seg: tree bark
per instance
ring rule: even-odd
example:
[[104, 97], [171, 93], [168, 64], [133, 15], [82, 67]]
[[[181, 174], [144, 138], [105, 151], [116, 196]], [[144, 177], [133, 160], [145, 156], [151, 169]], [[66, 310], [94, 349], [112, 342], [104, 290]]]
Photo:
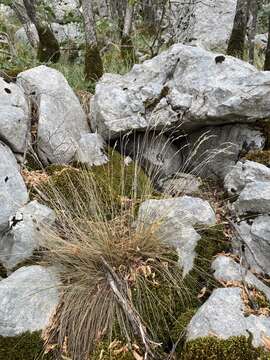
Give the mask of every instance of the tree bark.
[[129, 63], [134, 63], [135, 58], [135, 54], [133, 45], [132, 40], [130, 34], [131, 34], [133, 17], [134, 11], [134, 4], [130, 4], [128, 1], [126, 8], [123, 31], [121, 42], [121, 54], [124, 59]]
[[155, 26], [156, 28], [156, 18], [157, 6], [158, 5], [154, 4], [153, 0], [144, 0], [143, 5], [143, 16], [144, 22], [146, 29], [149, 33], [154, 34], [156, 31]]
[[227, 50], [227, 54], [243, 59], [244, 55], [245, 43], [245, 38], [247, 30], [247, 25], [249, 16], [249, 12], [250, 0], [237, 0], [236, 15], [235, 15], [233, 27]]
[[249, 46], [249, 62], [252, 64], [254, 64], [255, 49], [255, 44], [254, 42], [256, 34], [257, 27], [258, 9], [258, 0], [251, 0], [250, 7], [250, 12], [252, 17], [252, 21], [250, 27], [248, 36]]
[[24, 5], [28, 16], [31, 21], [36, 27], [38, 33], [39, 39], [39, 43], [37, 55], [39, 61], [43, 62], [47, 62], [51, 61], [57, 63], [60, 57], [60, 48], [58, 42], [48, 24], [44, 24], [38, 17], [36, 13], [35, 0], [23, 0]]
[[33, 32], [31, 29], [32, 22], [31, 21], [26, 12], [26, 11], [25, 7], [21, 4], [15, 1], [10, 5], [13, 10], [15, 13], [18, 19], [21, 23], [25, 31], [27, 37], [30, 44], [33, 48], [37, 48], [38, 46], [38, 42], [33, 34]]
[[266, 71], [270, 71], [270, 16], [269, 14], [268, 21], [268, 41], [266, 51], [265, 61], [264, 66], [264, 70]]
[[99, 79], [103, 74], [103, 65], [98, 46], [93, 9], [93, 5], [92, 0], [82, 0], [81, 2], [84, 20], [85, 28], [86, 49], [85, 58], [85, 71], [86, 79], [91, 81], [95, 81]]

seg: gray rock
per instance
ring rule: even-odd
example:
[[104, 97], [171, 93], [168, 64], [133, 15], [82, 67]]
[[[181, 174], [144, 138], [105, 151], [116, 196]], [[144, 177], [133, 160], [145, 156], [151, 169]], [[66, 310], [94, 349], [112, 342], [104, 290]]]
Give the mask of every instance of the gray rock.
[[101, 136], [97, 134], [92, 133], [94, 134], [89, 133], [82, 136], [78, 143], [78, 148], [75, 155], [75, 160], [88, 165], [91, 166], [96, 165], [100, 165], [104, 164], [108, 162], [108, 158], [105, 153], [104, 150], [104, 141]]
[[172, 2], [172, 22], [177, 41], [190, 43], [194, 45], [200, 46], [208, 50], [226, 52], [233, 25], [236, 9], [236, 0], [221, 0], [217, 1], [213, 0], [208, 0], [204, 1], [200, 1], [188, 2], [186, 6], [190, 9], [186, 11], [185, 18], [179, 16], [179, 7], [183, 9], [183, 3]]
[[51, 317], [58, 303], [59, 299], [58, 289], [59, 281], [52, 270], [47, 269], [37, 265], [35, 266], [23, 267], [16, 271], [7, 278], [0, 281], [0, 336], [14, 336], [29, 331], [31, 332], [44, 329], [48, 324]]
[[12, 10], [10, 6], [4, 4], [0, 4], [0, 16], [7, 20], [15, 15], [13, 10]]
[[255, 181], [257, 182], [247, 183], [243, 190], [241, 192], [236, 202], [233, 203], [233, 209], [238, 215], [242, 215], [247, 213], [260, 214], [266, 214], [270, 213], [270, 181]]
[[91, 101], [91, 126], [106, 139], [115, 138], [124, 133], [134, 130], [159, 129], [163, 131], [168, 128], [181, 129], [197, 129], [209, 125], [216, 125], [232, 123], [245, 123], [269, 117], [270, 73], [259, 71], [251, 65], [233, 57], [226, 56], [223, 62], [219, 63], [216, 54], [197, 47], [176, 44], [156, 57], [139, 65], [135, 65], [127, 75], [105, 74], [96, 86], [96, 92]]
[[264, 293], [268, 300], [270, 301], [270, 288], [261, 281], [253, 274], [242, 266], [241, 266], [230, 257], [222, 255], [220, 255], [212, 262], [212, 268], [214, 271], [214, 277], [219, 281], [225, 282], [230, 281], [237, 281], [242, 283], [244, 282], [249, 285], [253, 286], [259, 290]]
[[207, 127], [200, 131], [194, 133], [187, 137], [187, 146], [183, 146], [186, 160], [186, 166], [192, 169], [192, 173], [198, 174], [204, 177], [219, 178], [223, 179], [234, 166], [239, 158], [239, 154], [243, 151], [263, 149], [265, 142], [265, 138], [261, 132], [253, 129], [247, 125], [236, 124], [234, 125], [228, 125], [217, 127]]
[[[79, 23], [75, 23], [71, 22], [72, 23], [63, 24], [53, 23], [52, 22], [51, 27], [56, 38], [60, 44], [62, 44], [69, 41], [76, 42], [79, 44], [83, 43], [84, 39], [84, 35], [82, 31], [81, 26]], [[16, 31], [15, 36], [15, 40], [20, 43], [27, 44], [29, 44], [29, 41], [23, 27], [21, 27]], [[34, 25], [32, 23], [30, 27], [30, 28], [34, 38], [35, 38], [38, 43], [39, 39], [37, 31]]]
[[192, 319], [187, 328], [187, 340], [191, 340], [200, 337], [208, 336], [210, 333], [216, 336], [226, 339], [232, 336], [246, 335], [246, 322], [243, 314], [244, 304], [241, 298], [241, 288], [222, 288], [220, 289], [215, 289], [210, 297], [199, 309]]
[[160, 200], [148, 200], [142, 203], [139, 209], [138, 215], [137, 226], [138, 230], [150, 225], [155, 224], [157, 225], [156, 229], [157, 233], [161, 240], [165, 241], [176, 248], [179, 254], [180, 264], [183, 268], [183, 274], [184, 276], [192, 269], [194, 260], [196, 256], [195, 248], [201, 236], [195, 231], [193, 225], [211, 225], [215, 224], [215, 214], [208, 202], [198, 198], [186, 196], [176, 198]]
[[195, 339], [199, 337], [216, 336], [223, 339], [227, 339], [232, 336], [244, 336], [249, 337], [250, 332], [252, 335], [252, 343], [254, 347], [263, 346], [262, 336], [261, 338], [262, 331], [266, 336], [270, 336], [270, 318], [262, 315], [258, 316], [252, 315], [245, 317], [243, 312], [244, 308], [244, 304], [241, 298], [241, 288], [222, 288], [214, 290], [209, 299], [202, 305], [189, 324], [187, 328], [187, 341]]
[[[15, 32], [14, 36], [15, 40], [19, 43], [25, 44], [25, 45], [29, 44], [29, 41], [24, 28], [22, 27], [21, 27]], [[36, 28], [34, 24], [30, 24], [29, 27], [30, 30], [33, 37], [38, 44], [39, 41], [39, 37]]]
[[0, 142], [0, 208], [0, 233], [8, 227], [9, 218], [14, 215], [16, 211], [28, 201], [28, 195], [27, 190], [22, 177], [20, 173], [18, 164], [12, 152], [7, 146]]
[[56, 21], [61, 23], [61, 22], [65, 21], [69, 17], [76, 17], [81, 16], [81, 14], [79, 10], [80, 6], [79, 0], [47, 0], [48, 4], [51, 5], [52, 10], [54, 14]]
[[0, 239], [0, 260], [7, 270], [10, 270], [23, 261], [32, 256], [35, 249], [38, 249], [41, 244], [42, 238], [46, 236], [46, 227], [52, 224], [55, 220], [55, 215], [54, 211], [34, 200], [17, 211], [15, 215], [10, 222], [9, 229]]
[[178, 174], [174, 177], [170, 179], [161, 179], [158, 183], [159, 189], [165, 194], [176, 196], [185, 195], [190, 195], [198, 192], [201, 185], [202, 185], [202, 181], [200, 178], [196, 177], [191, 174], [183, 173], [176, 173]]
[[31, 95], [32, 99], [36, 102], [39, 110], [38, 131], [38, 140], [37, 144], [39, 156], [44, 164], [55, 163], [61, 164], [70, 162], [74, 157], [78, 142], [83, 134], [89, 133], [89, 129], [86, 116], [83, 111], [78, 99], [62, 74], [54, 69], [42, 65], [25, 71], [19, 74], [17, 80], [20, 85], [24, 87], [26, 93]]
[[[238, 254], [242, 255], [243, 259], [253, 272], [264, 273], [270, 275], [270, 215], [263, 215], [259, 216], [253, 220], [241, 221], [240, 224], [235, 224], [237, 231], [236, 235], [233, 242], [234, 251]], [[242, 254], [242, 244], [246, 245], [245, 246], [244, 254]]]
[[14, 152], [23, 153], [25, 152], [27, 144], [27, 137], [30, 133], [29, 129], [30, 127], [29, 111], [27, 99], [26, 99], [22, 90], [19, 86], [13, 83], [7, 81], [0, 77], [0, 139], [6, 143], [11, 147]]
[[143, 134], [135, 134], [126, 139], [123, 147], [130, 157], [138, 161], [149, 175], [156, 181], [162, 177], [170, 176], [176, 174], [181, 170], [183, 162], [180, 150], [175, 146], [169, 138], [162, 134], [148, 133]]
[[224, 180], [224, 187], [227, 191], [229, 195], [233, 195], [237, 194], [238, 195], [244, 188], [248, 183], [253, 183], [259, 181], [270, 181], [270, 169], [264, 165], [256, 162], [246, 160], [244, 161], [240, 161], [236, 163], [236, 164], [226, 176]]
[[256, 47], [259, 51], [264, 52], [266, 50], [268, 38], [268, 33], [263, 33], [265, 34], [257, 34], [255, 37], [254, 42]]

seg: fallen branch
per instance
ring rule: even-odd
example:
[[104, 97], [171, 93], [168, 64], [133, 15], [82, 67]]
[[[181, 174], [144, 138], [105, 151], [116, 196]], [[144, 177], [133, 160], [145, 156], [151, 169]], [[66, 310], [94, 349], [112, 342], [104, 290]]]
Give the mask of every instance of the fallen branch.
[[109, 285], [113, 292], [119, 304], [130, 322], [134, 332], [136, 336], [139, 336], [144, 346], [145, 350], [144, 360], [148, 360], [150, 355], [152, 359], [157, 359], [156, 355], [153, 353], [152, 349], [153, 345], [155, 347], [160, 346], [160, 344], [153, 342], [148, 336], [146, 329], [141, 320], [139, 315], [132, 305], [127, 297], [127, 295], [123, 293], [120, 289], [122, 288], [120, 280], [116, 273], [103, 257], [101, 257], [104, 267], [107, 272], [107, 276]]

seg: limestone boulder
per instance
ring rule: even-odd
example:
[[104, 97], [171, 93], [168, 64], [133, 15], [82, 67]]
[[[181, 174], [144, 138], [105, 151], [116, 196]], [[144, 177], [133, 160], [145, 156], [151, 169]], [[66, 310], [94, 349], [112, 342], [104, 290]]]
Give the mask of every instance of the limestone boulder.
[[16, 84], [12, 83], [6, 79], [0, 77], [0, 139], [10, 146], [13, 151], [17, 153], [24, 153], [26, 149], [28, 136], [30, 135], [30, 116], [28, 104], [27, 100], [22, 89]]
[[83, 135], [89, 132], [89, 128], [86, 115], [83, 111], [79, 101], [63, 75], [57, 70], [42, 65], [37, 67], [27, 70], [19, 74], [17, 82], [23, 87], [25, 91], [36, 105], [39, 114], [37, 136], [37, 145], [39, 157], [45, 165], [53, 163], [67, 163], [73, 160], [77, 147], [77, 143]]
[[142, 203], [139, 209], [137, 223], [138, 230], [139, 228], [151, 225], [156, 225], [157, 236], [163, 241], [176, 248], [178, 252], [180, 264], [183, 268], [184, 277], [192, 268], [196, 254], [195, 249], [197, 244], [200, 239], [200, 236], [194, 228], [195, 225], [206, 225], [210, 226], [215, 224], [215, 214], [208, 202], [196, 197], [183, 196], [170, 199], [156, 200], [148, 200]]
[[116, 138], [131, 131], [148, 129], [164, 131], [173, 129], [174, 133], [178, 130], [194, 130], [210, 125], [222, 125], [232, 123], [247, 123], [266, 118], [270, 116], [269, 100], [270, 92], [270, 73], [257, 70], [254, 66], [233, 57], [212, 53], [201, 48], [180, 44], [176, 44], [152, 59], [134, 67], [130, 72], [123, 76], [115, 74], [105, 74], [97, 84], [95, 96], [91, 99], [91, 126], [106, 139]]
[[233, 245], [235, 253], [242, 256], [243, 260], [248, 267], [254, 272], [259, 273], [270, 275], [270, 215], [261, 215], [254, 219], [244, 220], [239, 223], [235, 225], [237, 232], [233, 242]]
[[0, 336], [15, 336], [28, 331], [32, 332], [45, 329], [59, 301], [59, 293], [58, 288], [60, 284], [55, 272], [51, 269], [47, 269], [41, 266], [34, 265], [27, 267], [23, 267], [13, 273], [7, 278], [3, 279], [0, 283]]
[[240, 193], [248, 183], [253, 183], [259, 181], [270, 181], [270, 169], [264, 165], [256, 162], [246, 160], [244, 161], [240, 161], [235, 164], [225, 177], [224, 182], [224, 186], [227, 191], [229, 195], [239, 195]]
[[22, 177], [20, 173], [20, 170], [14, 155], [7, 145], [0, 142], [0, 209], [0, 234], [7, 229], [9, 222], [10, 217], [14, 216], [17, 210], [22, 206], [27, 203], [28, 199], [28, 193]]
[[38, 249], [41, 244], [42, 238], [46, 237], [46, 229], [48, 232], [48, 227], [54, 223], [55, 219], [55, 212], [46, 206], [41, 204], [34, 200], [18, 210], [14, 216], [10, 219], [9, 228], [0, 238], [0, 262], [4, 265], [7, 270], [10, 270], [20, 263], [29, 258], [33, 255], [34, 250]]
[[232, 336], [245, 336], [248, 338], [252, 333], [252, 343], [254, 347], [264, 346], [262, 334], [268, 337], [270, 334], [270, 318], [263, 315], [258, 316], [254, 315], [245, 316], [244, 309], [244, 303], [241, 296], [241, 289], [236, 287], [237, 288], [219, 288], [213, 291], [212, 295], [210, 297], [199, 309], [192, 319], [187, 328], [187, 341], [195, 339], [200, 337], [213, 336], [223, 339], [227, 339]]

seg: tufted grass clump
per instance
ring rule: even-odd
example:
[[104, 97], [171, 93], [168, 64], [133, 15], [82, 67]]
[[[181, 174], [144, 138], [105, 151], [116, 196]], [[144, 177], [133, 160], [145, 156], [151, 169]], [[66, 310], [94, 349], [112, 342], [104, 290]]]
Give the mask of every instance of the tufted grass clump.
[[[216, 243], [211, 248], [206, 267], [198, 260], [193, 271], [184, 279], [178, 260], [178, 252], [158, 236], [158, 231], [163, 222], [162, 218], [151, 224], [140, 226], [136, 222], [138, 208], [141, 202], [150, 197], [157, 196], [151, 181], [145, 174], [150, 173], [151, 179], [159, 178], [158, 168], [154, 167], [143, 171], [138, 163], [142, 163], [139, 155], [130, 163], [113, 148], [109, 152], [110, 161], [105, 165], [90, 167], [75, 164], [63, 166], [53, 165], [46, 169], [47, 177], [45, 181], [35, 187], [35, 196], [55, 210], [57, 217], [56, 223], [52, 228], [46, 229], [46, 236], [42, 245], [42, 264], [57, 268], [61, 279], [61, 300], [49, 325], [43, 334], [47, 349], [59, 359], [62, 355], [75, 360], [89, 360], [107, 352], [113, 359], [114, 351], [111, 344], [118, 340], [127, 350], [124, 358], [130, 355], [150, 359], [163, 359], [176, 349], [174, 343], [179, 341], [173, 332], [180, 315], [190, 308], [197, 308], [201, 303], [197, 296], [208, 276], [204, 271], [208, 270], [212, 258], [218, 251]], [[179, 336], [184, 336], [184, 328]], [[199, 248], [195, 250], [200, 254]]]
[[134, 219], [128, 211], [110, 220], [104, 221], [71, 216], [65, 211], [58, 219], [58, 229], [48, 231], [43, 262], [48, 265], [58, 267], [62, 284], [62, 300], [51, 324], [45, 333], [48, 346], [58, 344], [60, 353], [64, 352], [73, 359], [85, 359], [94, 352], [97, 344], [104, 339], [110, 342], [115, 338], [119, 338], [130, 346], [135, 343], [139, 346], [141, 353], [157, 354], [162, 351], [162, 343], [168, 334], [174, 318], [174, 310], [178, 301], [185, 302], [185, 291], [182, 286], [182, 273], [178, 263], [178, 258], [174, 250], [159, 241], [155, 234], [155, 226], [139, 231], [134, 228]]
[[141, 201], [153, 194], [153, 188], [150, 181], [135, 161], [127, 166], [122, 156], [112, 149], [109, 154], [111, 161], [107, 164], [89, 168], [78, 166], [50, 166], [47, 170], [49, 179], [37, 187], [36, 191], [42, 201], [49, 205], [56, 211], [57, 219], [55, 226], [46, 230], [46, 236], [42, 245], [42, 264], [56, 267], [62, 280], [61, 293], [61, 301], [51, 322], [43, 335], [46, 342], [46, 348], [53, 351], [58, 357], [62, 355], [67, 356], [74, 360], [87, 360], [96, 353], [102, 344], [108, 344], [107, 352], [112, 353], [110, 345], [116, 338], [132, 352], [136, 347], [137, 355], [163, 359], [163, 354], [170, 346], [170, 331], [177, 317], [176, 313], [180, 303], [182, 308], [189, 300], [188, 290], [184, 284], [176, 250], [160, 240], [157, 234], [159, 223], [140, 228], [136, 224], [137, 209]]

